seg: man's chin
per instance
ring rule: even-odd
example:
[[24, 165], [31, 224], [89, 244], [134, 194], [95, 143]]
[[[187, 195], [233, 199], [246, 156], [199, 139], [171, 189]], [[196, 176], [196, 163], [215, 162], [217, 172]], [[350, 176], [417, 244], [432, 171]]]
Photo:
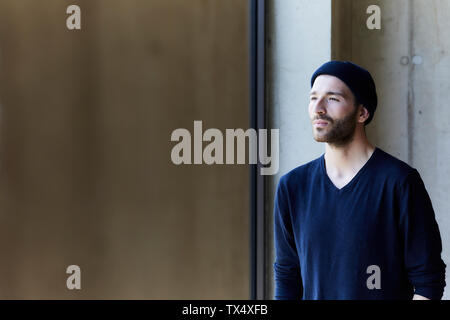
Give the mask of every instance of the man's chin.
[[313, 128], [313, 137], [315, 141], [320, 142], [327, 142], [328, 138], [326, 132], [323, 131], [325, 130], [319, 130], [315, 128]]
[[313, 137], [316, 142], [328, 142], [328, 139], [324, 136], [320, 136], [314, 135]]

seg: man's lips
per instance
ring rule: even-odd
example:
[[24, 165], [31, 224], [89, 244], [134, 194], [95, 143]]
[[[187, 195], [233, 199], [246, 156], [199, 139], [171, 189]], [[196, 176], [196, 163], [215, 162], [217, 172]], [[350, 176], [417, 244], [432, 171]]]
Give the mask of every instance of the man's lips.
[[323, 120], [316, 120], [312, 123], [316, 126], [318, 126], [322, 127], [328, 125], [328, 122]]

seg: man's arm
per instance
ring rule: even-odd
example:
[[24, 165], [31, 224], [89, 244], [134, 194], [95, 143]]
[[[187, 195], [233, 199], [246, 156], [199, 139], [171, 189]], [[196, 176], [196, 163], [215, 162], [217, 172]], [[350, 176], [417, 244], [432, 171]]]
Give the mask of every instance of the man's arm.
[[274, 208], [274, 232], [275, 254], [275, 261], [273, 265], [274, 270], [275, 290], [275, 300], [297, 300], [301, 299], [302, 291], [302, 285], [300, 271], [299, 261], [292, 228], [290, 210], [287, 189], [283, 177], [279, 181], [275, 197]]
[[417, 294], [414, 294], [413, 299], [414, 300], [431, 300], [427, 298]]
[[422, 298], [434, 300], [441, 299], [445, 285], [445, 265], [441, 258], [442, 245], [439, 231], [431, 201], [419, 173], [414, 169], [408, 176], [400, 189], [400, 196], [399, 200], [400, 210], [400, 221], [399, 225], [404, 247], [404, 261], [406, 269], [408, 273], [408, 277], [415, 290], [414, 300], [418, 300]]

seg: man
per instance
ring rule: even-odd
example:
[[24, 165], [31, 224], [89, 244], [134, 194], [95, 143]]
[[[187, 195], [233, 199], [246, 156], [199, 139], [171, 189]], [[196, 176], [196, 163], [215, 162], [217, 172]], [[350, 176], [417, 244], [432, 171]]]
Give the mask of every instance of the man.
[[372, 120], [377, 104], [377, 95], [374, 81], [368, 71], [350, 62], [330, 61], [321, 66], [312, 76], [309, 109], [314, 139], [319, 142], [325, 142], [325, 153], [320, 157], [304, 165], [298, 167], [281, 177], [276, 192], [274, 208], [274, 231], [276, 259], [274, 263], [275, 299], [441, 299], [445, 285], [445, 265], [441, 258], [441, 238], [431, 202], [422, 180], [417, 170], [370, 143], [366, 136], [364, 127]]

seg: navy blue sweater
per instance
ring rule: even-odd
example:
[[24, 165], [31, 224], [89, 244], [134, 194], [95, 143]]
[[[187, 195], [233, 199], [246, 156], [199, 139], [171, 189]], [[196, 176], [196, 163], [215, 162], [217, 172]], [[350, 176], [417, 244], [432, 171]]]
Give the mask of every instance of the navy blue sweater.
[[414, 293], [433, 299], [441, 299], [445, 285], [445, 265], [441, 258], [441, 238], [431, 202], [422, 180], [417, 170], [377, 147], [370, 158], [351, 181], [341, 189], [337, 188], [327, 175], [323, 156], [291, 171], [280, 178], [275, 196], [274, 219], [275, 261], [273, 265], [275, 284], [275, 299], [412, 299]]

